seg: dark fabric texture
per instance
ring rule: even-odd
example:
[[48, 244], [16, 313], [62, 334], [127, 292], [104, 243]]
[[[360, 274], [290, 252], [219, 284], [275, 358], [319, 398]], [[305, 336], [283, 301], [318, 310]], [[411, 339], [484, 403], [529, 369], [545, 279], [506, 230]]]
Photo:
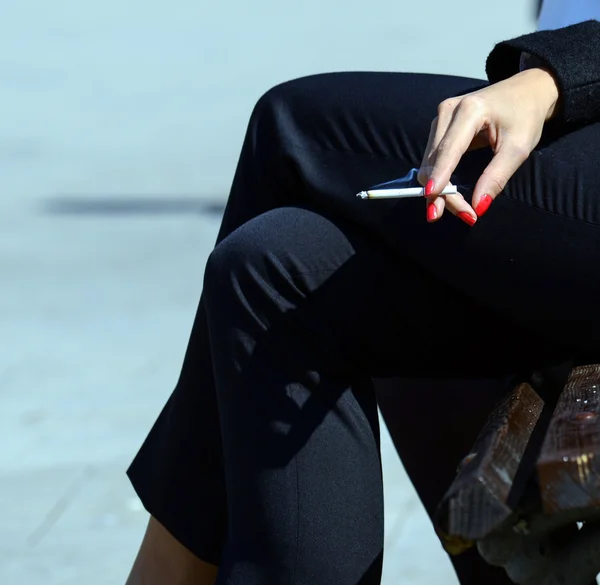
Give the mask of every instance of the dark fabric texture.
[[[483, 81], [456, 77], [397, 73], [339, 73], [301, 78], [273, 88], [260, 99], [252, 114], [217, 242], [206, 266], [204, 288], [178, 384], [128, 471], [130, 479], [148, 511], [197, 556], [220, 565], [218, 585], [376, 585], [380, 580], [383, 545], [383, 509], [374, 378], [460, 379], [499, 378], [580, 355], [600, 354], [600, 230], [600, 199], [597, 194], [600, 124], [546, 137], [474, 229], [449, 214], [436, 225], [426, 224], [424, 200], [364, 201], [354, 197], [361, 189], [402, 175], [420, 163], [438, 102], [485, 85]], [[426, 485], [448, 486], [456, 461], [414, 469], [424, 444], [443, 443], [448, 458], [473, 440], [463, 419], [484, 420], [489, 402], [475, 412], [462, 400], [436, 402], [424, 389], [422, 403], [454, 422], [448, 432], [425, 426], [410, 400], [402, 402], [402, 382], [395, 408], [405, 410], [406, 433], [396, 446], [413, 463], [408, 467], [429, 512], [439, 491]], [[506, 577], [472, 556], [469, 564], [455, 562], [463, 585], [507, 585]], [[487, 149], [466, 154], [456, 172], [462, 190], [467, 195], [492, 155]]]
[[521, 54], [526, 52], [542, 60], [554, 75], [558, 84], [561, 98], [557, 117], [560, 122], [572, 125], [580, 125], [600, 121], [600, 21], [591, 20], [555, 30], [539, 31], [497, 44], [488, 57], [486, 65], [486, 71], [490, 82], [494, 83], [518, 73]]

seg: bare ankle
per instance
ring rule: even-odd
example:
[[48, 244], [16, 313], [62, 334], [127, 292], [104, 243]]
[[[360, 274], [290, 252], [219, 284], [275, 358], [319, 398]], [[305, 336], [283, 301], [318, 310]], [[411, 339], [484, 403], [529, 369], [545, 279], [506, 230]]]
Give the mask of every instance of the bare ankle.
[[151, 516], [143, 540], [127, 581], [125, 585], [214, 585], [217, 576], [218, 568], [199, 559], [179, 542], [155, 519]]

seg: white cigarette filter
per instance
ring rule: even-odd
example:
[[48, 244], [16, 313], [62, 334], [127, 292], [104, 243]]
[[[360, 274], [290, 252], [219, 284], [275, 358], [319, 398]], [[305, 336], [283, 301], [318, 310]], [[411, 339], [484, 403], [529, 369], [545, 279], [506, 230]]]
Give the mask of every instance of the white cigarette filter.
[[[356, 195], [362, 199], [391, 199], [413, 197], [424, 197], [424, 187], [409, 187], [411, 188], [393, 189], [377, 189], [365, 191], [362, 191]], [[443, 195], [456, 194], [458, 191], [456, 186], [452, 185], [448, 185], [440, 194]]]

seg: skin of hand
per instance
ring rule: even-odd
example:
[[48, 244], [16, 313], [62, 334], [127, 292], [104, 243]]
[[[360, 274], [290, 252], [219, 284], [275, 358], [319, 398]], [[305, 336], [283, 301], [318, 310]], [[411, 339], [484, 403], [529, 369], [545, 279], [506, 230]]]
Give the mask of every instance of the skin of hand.
[[[427, 221], [437, 221], [442, 215], [445, 208], [471, 226], [485, 213], [493, 201], [501, 192], [514, 173], [528, 157], [540, 140], [545, 122], [553, 117], [557, 109], [559, 93], [556, 81], [550, 72], [541, 68], [533, 68], [521, 72], [507, 79], [471, 93], [447, 99], [439, 104], [437, 117], [433, 120], [427, 145], [418, 176], [419, 183], [424, 186], [427, 199]], [[448, 183], [461, 158], [467, 151], [481, 148], [490, 146], [494, 153], [492, 160], [483, 172], [474, 189], [470, 206], [461, 194], [442, 196], [438, 195]]]

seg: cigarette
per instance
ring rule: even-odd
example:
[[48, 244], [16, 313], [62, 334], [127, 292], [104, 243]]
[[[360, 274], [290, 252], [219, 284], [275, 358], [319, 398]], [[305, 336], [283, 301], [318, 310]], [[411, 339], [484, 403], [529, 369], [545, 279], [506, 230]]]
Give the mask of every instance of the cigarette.
[[[420, 187], [416, 187], [414, 188], [392, 189], [382, 189], [363, 191], [357, 194], [357, 197], [364, 199], [378, 199], [395, 198], [418, 197], [424, 197], [424, 188]], [[440, 193], [443, 195], [455, 194], [458, 192], [457, 187], [453, 185], [449, 185]]]

